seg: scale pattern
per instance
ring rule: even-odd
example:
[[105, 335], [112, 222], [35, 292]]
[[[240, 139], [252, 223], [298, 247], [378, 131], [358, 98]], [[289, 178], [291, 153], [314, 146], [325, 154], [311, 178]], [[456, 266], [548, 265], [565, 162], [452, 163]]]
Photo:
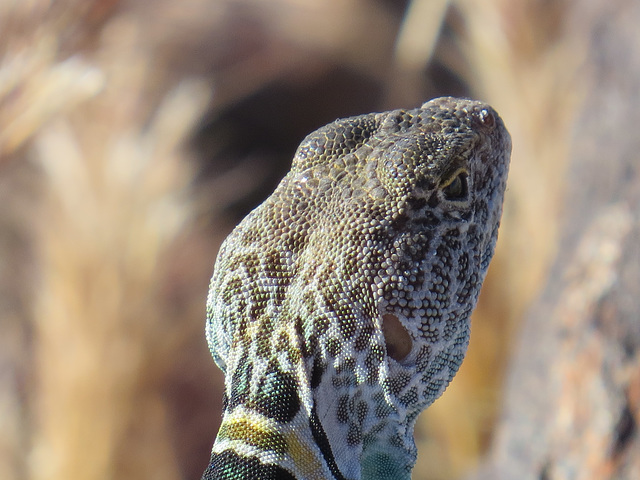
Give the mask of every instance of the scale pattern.
[[310, 134], [299, 146], [290, 171], [268, 199], [246, 217], [221, 246], [211, 282], [207, 306], [207, 337], [214, 360], [225, 374], [224, 416], [203, 479], [296, 480], [345, 479], [408, 480], [417, 455], [412, 433], [417, 415], [440, 396], [459, 368], [468, 346], [470, 316], [495, 247], [510, 156], [510, 138], [498, 114], [486, 104], [447, 97], [430, 101], [418, 108], [340, 119]]

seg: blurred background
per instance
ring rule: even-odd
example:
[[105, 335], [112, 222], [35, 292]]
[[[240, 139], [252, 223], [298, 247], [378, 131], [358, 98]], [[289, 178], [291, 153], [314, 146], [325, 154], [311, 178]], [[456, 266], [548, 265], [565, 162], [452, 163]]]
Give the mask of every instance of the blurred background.
[[590, 86], [589, 44], [598, 29], [597, 6], [606, 2], [557, 0], [181, 0], [0, 0], [0, 478], [7, 480], [197, 479], [206, 466], [221, 414], [222, 377], [212, 361], [204, 338], [205, 298], [218, 246], [234, 225], [269, 194], [287, 170], [296, 147], [306, 134], [338, 117], [415, 106], [441, 94], [470, 97], [488, 102], [500, 113], [513, 137], [513, 156], [499, 245], [473, 319], [471, 346], [465, 364], [443, 397], [420, 417], [415, 433], [419, 453], [414, 479], [460, 479], [476, 470], [491, 447], [502, 406], [503, 388], [524, 314], [541, 292], [558, 249], [560, 223], [566, 209], [567, 173], [578, 113], [585, 108]]

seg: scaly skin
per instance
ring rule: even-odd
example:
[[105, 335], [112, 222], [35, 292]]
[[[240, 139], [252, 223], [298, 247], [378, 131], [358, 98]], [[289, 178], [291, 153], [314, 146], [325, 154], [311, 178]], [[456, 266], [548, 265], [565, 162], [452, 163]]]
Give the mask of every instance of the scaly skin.
[[409, 479], [417, 455], [412, 432], [417, 415], [440, 396], [457, 371], [465, 355], [469, 337], [469, 317], [475, 305], [496, 242], [510, 155], [510, 138], [499, 116], [486, 104], [452, 98], [438, 98], [410, 111], [401, 110], [341, 119], [310, 134], [299, 147], [291, 169], [272, 195], [242, 221], [221, 246], [211, 284], [208, 300], [207, 337], [213, 357], [225, 374], [225, 414], [203, 479], [285, 480], [290, 479]]

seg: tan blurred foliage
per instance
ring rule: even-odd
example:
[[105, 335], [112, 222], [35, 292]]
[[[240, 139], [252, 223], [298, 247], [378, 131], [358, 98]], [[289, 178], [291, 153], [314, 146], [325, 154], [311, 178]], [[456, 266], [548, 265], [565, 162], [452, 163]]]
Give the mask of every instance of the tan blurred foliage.
[[[197, 0], [145, 2], [141, 0], [6, 0], [0, 4], [0, 402], [0, 479], [196, 479], [206, 465], [220, 414], [221, 378], [208, 354], [203, 334], [206, 288], [218, 244], [237, 219], [232, 208], [261, 187], [276, 166], [272, 156], [229, 148], [234, 139], [246, 148], [264, 124], [292, 143], [279, 151], [285, 160], [304, 134], [338, 116], [419, 105], [428, 96], [464, 94], [488, 101], [500, 112], [513, 136], [513, 160], [499, 247], [476, 314], [469, 356], [448, 392], [420, 419], [417, 431], [419, 455], [415, 479], [457, 479], [474, 466], [487, 447], [499, 407], [500, 387], [518, 320], [541, 286], [554, 251], [569, 129], [581, 92], [577, 80], [585, 42], [565, 33], [563, 3], [528, 0], [451, 1], [279, 0]], [[240, 121], [224, 123], [238, 112], [262, 113], [267, 123]], [[306, 132], [292, 127], [304, 117]], [[290, 122], [283, 105], [293, 104]]]

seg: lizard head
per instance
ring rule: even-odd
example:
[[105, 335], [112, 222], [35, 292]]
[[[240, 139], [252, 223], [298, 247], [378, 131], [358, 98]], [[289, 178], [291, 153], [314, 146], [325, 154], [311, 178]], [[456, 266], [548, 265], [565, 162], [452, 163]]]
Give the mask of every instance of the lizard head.
[[[483, 103], [444, 97], [423, 104], [421, 108], [366, 115], [337, 121], [311, 134], [299, 147], [282, 195], [276, 198], [277, 203], [288, 197], [298, 198], [303, 209], [314, 212], [314, 216], [302, 220], [304, 237], [290, 244], [305, 244], [300, 276], [326, 294], [321, 304], [325, 310], [336, 310], [335, 305], [349, 304], [334, 315], [338, 324], [352, 324], [362, 331], [362, 318], [372, 319], [374, 331], [382, 333], [385, 353], [394, 367], [400, 366], [414, 377], [418, 372], [429, 378], [428, 390], [417, 395], [422, 400], [415, 403], [421, 410], [439, 395], [457, 370], [466, 349], [470, 317], [496, 243], [510, 156], [510, 138], [501, 119], [491, 107]], [[367, 342], [354, 336], [340, 338], [340, 344], [358, 347]], [[287, 213], [296, 225], [299, 215], [290, 209]], [[431, 370], [437, 357], [440, 376]]]
[[[494, 249], [501, 213], [510, 153], [510, 138], [498, 114], [486, 104], [447, 97], [433, 100], [414, 110], [399, 110], [338, 120], [309, 135], [298, 148], [292, 168], [272, 195], [237, 227], [221, 248], [209, 295], [207, 335], [215, 360], [226, 373], [229, 405], [245, 404], [267, 416], [293, 421], [302, 415], [310, 421], [317, 444], [340, 445], [340, 450], [322, 453], [346, 477], [390, 478], [414, 464], [415, 450], [412, 436], [415, 417], [444, 391], [464, 358], [469, 337], [469, 320]], [[283, 418], [283, 407], [265, 408], [281, 384], [292, 410]], [[264, 395], [265, 377], [275, 386]]]

